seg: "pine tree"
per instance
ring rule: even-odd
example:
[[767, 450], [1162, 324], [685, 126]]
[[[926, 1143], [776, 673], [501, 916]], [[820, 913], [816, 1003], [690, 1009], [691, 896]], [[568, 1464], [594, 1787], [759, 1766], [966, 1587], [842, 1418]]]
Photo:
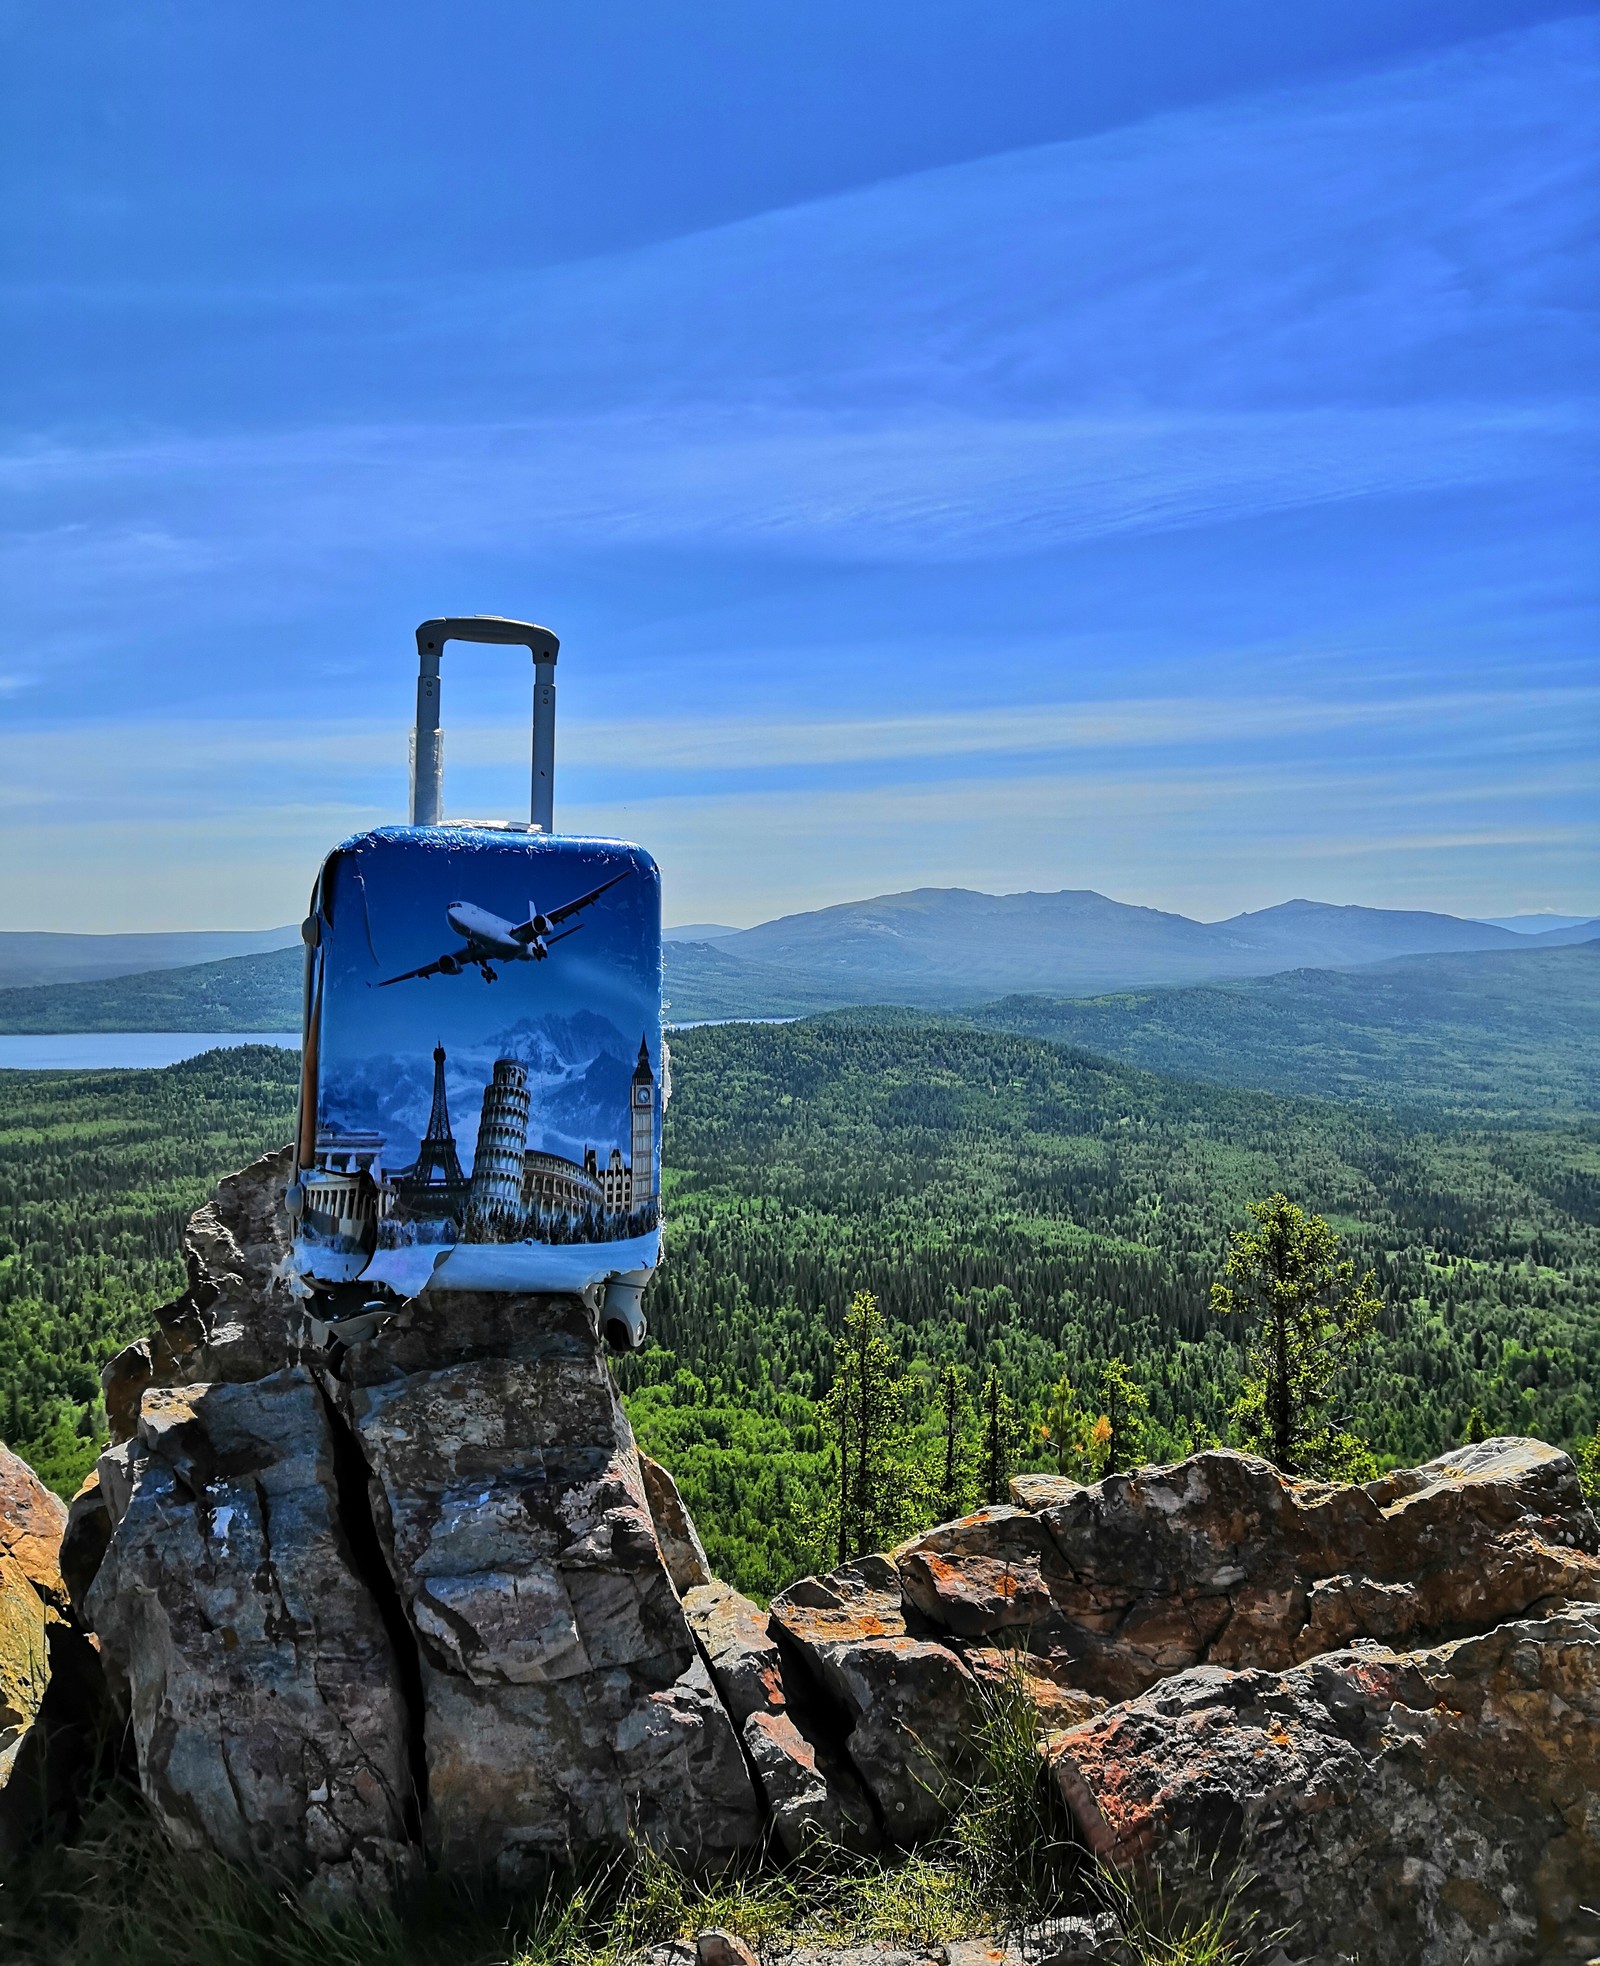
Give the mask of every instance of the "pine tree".
[[1138, 1464], [1142, 1454], [1149, 1401], [1143, 1387], [1136, 1381], [1124, 1361], [1114, 1358], [1106, 1361], [1101, 1373], [1100, 1387], [1106, 1425], [1101, 1472], [1107, 1474], [1122, 1471]]
[[856, 1292], [835, 1347], [834, 1381], [821, 1409], [837, 1456], [832, 1529], [838, 1564], [887, 1546], [912, 1525], [921, 1490], [913, 1465], [906, 1382], [901, 1363], [885, 1333], [885, 1322], [873, 1293]]
[[937, 1504], [940, 1521], [950, 1520], [965, 1512], [972, 1494], [971, 1413], [964, 1368], [948, 1362], [940, 1371], [935, 1390], [935, 1408], [939, 1424], [940, 1471]]
[[1096, 1477], [1092, 1436], [1094, 1422], [1089, 1412], [1085, 1410], [1068, 1375], [1062, 1373], [1047, 1395], [1040, 1437], [1043, 1450], [1054, 1460], [1058, 1473], [1073, 1480], [1086, 1481]]
[[1019, 1425], [1012, 1401], [1003, 1389], [997, 1367], [991, 1366], [986, 1376], [981, 1398], [981, 1484], [985, 1499], [989, 1504], [1004, 1503], [1008, 1498], [1008, 1486], [1012, 1463], [1021, 1445], [1024, 1429]]
[[1254, 1226], [1234, 1232], [1224, 1270], [1226, 1281], [1212, 1285], [1212, 1310], [1256, 1320], [1243, 1388], [1230, 1416], [1247, 1445], [1265, 1454], [1287, 1474], [1364, 1474], [1373, 1466], [1370, 1450], [1336, 1423], [1330, 1411], [1339, 1375], [1374, 1323], [1380, 1304], [1370, 1270], [1357, 1282], [1352, 1260], [1340, 1258], [1338, 1238], [1325, 1221], [1278, 1194], [1247, 1206]]

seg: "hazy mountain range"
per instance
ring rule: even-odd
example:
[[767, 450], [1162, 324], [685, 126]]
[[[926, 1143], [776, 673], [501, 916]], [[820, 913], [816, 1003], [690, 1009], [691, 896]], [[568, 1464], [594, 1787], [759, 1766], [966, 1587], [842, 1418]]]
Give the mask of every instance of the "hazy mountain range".
[[[957, 1009], [1016, 994], [1079, 998], [1123, 991], [1218, 983], [1303, 969], [1346, 970], [1405, 957], [1486, 951], [1524, 954], [1600, 939], [1600, 919], [1536, 933], [1434, 913], [1337, 906], [1302, 900], [1212, 923], [1117, 902], [1091, 891], [996, 896], [963, 889], [923, 889], [787, 916], [741, 932], [703, 923], [669, 933], [663, 958], [670, 1021], [796, 1015], [842, 1005], [896, 1004]], [[115, 979], [69, 980], [23, 989], [0, 989], [0, 1031], [291, 1030], [301, 1022], [299, 947], [276, 947], [181, 969], [169, 966]], [[67, 944], [195, 940], [199, 938], [32, 938]], [[266, 932], [261, 940], [299, 939], [288, 930]]]
[[1304, 968], [1348, 968], [1412, 955], [1561, 946], [1600, 937], [1600, 921], [1533, 934], [1441, 914], [1336, 906], [1301, 899], [1215, 923], [1117, 902], [1088, 890], [996, 896], [963, 889], [921, 889], [786, 917], [709, 941], [669, 941], [665, 961], [672, 1018], [798, 1013], [829, 1003], [899, 1003], [938, 1007], [983, 1002], [1015, 991], [1077, 997], [1124, 989], [1212, 982]]
[[0, 931], [0, 987], [7, 988], [116, 977], [191, 966], [300, 944], [298, 924], [260, 931], [211, 931], [90, 934], [31, 931]]

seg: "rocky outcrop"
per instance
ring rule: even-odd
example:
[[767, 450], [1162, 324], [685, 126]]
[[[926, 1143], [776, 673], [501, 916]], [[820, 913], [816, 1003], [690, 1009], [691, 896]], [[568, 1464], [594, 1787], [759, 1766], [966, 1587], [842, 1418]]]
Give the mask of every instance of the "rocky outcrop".
[[801, 1580], [772, 1601], [772, 1618], [777, 1635], [845, 1725], [845, 1752], [876, 1806], [888, 1837], [901, 1844], [916, 1841], [941, 1825], [964, 1767], [977, 1711], [973, 1676], [954, 1649], [921, 1636], [915, 1610], [907, 1607], [896, 1567], [888, 1557], [865, 1557], [824, 1577]]
[[695, 1859], [719, 1857], [758, 1840], [761, 1816], [736, 1734], [694, 1643], [655, 1527], [639, 1457], [599, 1345], [593, 1315], [577, 1297], [519, 1299], [455, 1294], [414, 1299], [382, 1333], [352, 1351], [331, 1388], [369, 1470], [379, 1539], [420, 1658], [430, 1846], [450, 1865], [489, 1863], [506, 1884], [534, 1862], [636, 1837]]
[[252, 1384], [214, 1384], [145, 1391], [135, 1438], [102, 1458], [101, 1475], [116, 1524], [108, 1552], [86, 1597], [86, 1609], [127, 1705], [144, 1793], [176, 1841], [272, 1871], [365, 1887], [406, 1866], [416, 1808], [403, 1680], [381, 1613], [341, 1530], [335, 1438], [323, 1398], [308, 1369], [294, 1365]]
[[1044, 1475], [1018, 1478], [1010, 1506], [988, 1508], [783, 1591], [767, 1613], [716, 1580], [670, 1474], [638, 1454], [584, 1299], [426, 1293], [391, 1312], [337, 1325], [310, 1315], [283, 1279], [282, 1156], [232, 1176], [190, 1226], [188, 1290], [106, 1374], [116, 1439], [67, 1516], [58, 1572], [40, 1559], [63, 1530], [59, 1503], [0, 1483], [0, 1698], [17, 1739], [34, 1740], [50, 1685], [28, 1663], [81, 1613], [91, 1621], [135, 1746], [141, 1785], [173, 1837], [275, 1873], [368, 1892], [429, 1860], [518, 1886], [550, 1859], [616, 1849], [634, 1838], [713, 1864], [769, 1836], [789, 1856], [917, 1842], [943, 1825], [996, 1699], [1025, 1686], [1051, 1733], [1050, 1764], [1086, 1841], [1115, 1865], [1243, 1855], [1269, 1917], [1294, 1923], [1332, 1961], [1556, 1961], [1600, 1889], [1600, 1534], [1565, 1456], [1531, 1441], [1493, 1440], [1361, 1487], [1290, 1481], [1260, 1459], [1217, 1451], [1086, 1487]]
[[1510, 1962], [1586, 1960], [1600, 1937], [1600, 1915], [1582, 1912], [1600, 1896], [1600, 1615], [1576, 1609], [1419, 1652], [1369, 1645], [1334, 1652], [1285, 1672], [1205, 1667], [1182, 1674], [1052, 1742], [1050, 1762], [1089, 1847], [1116, 1864], [1155, 1859], [1171, 1877], [1243, 1856], [1255, 1878], [1251, 1893], [1268, 1925], [1293, 1926], [1296, 1951], [1368, 1966], [1510, 1966]]
[[208, 1845], [258, 1869], [365, 1893], [428, 1857], [514, 1885], [539, 1863], [644, 1839], [694, 1860], [718, 1860], [759, 1840], [763, 1816], [741, 1742], [688, 1627], [656, 1517], [669, 1518], [668, 1548], [684, 1587], [693, 1587], [698, 1539], [664, 1470], [653, 1500], [586, 1303], [577, 1297], [421, 1296], [348, 1343], [311, 1315], [285, 1280], [284, 1156], [272, 1156], [224, 1182], [185, 1238], [190, 1284], [153, 1339], [113, 1360], [106, 1383], [119, 1437], [74, 1505], [65, 1552], [130, 1721], [142, 1788], [176, 1841]]
[[893, 1553], [904, 1596], [934, 1632], [951, 1639], [1018, 1643], [1069, 1668], [1072, 1684], [1111, 1699], [1127, 1698], [1197, 1663], [1283, 1668], [1361, 1637], [1419, 1645], [1488, 1628], [1546, 1602], [1600, 1599], [1600, 1543], [1568, 1457], [1540, 1442], [1495, 1439], [1361, 1487], [1293, 1481], [1259, 1458], [1220, 1451], [1087, 1486], [1030, 1476], [1014, 1486], [1020, 1506], [988, 1509], [915, 1539]]
[[844, 1746], [891, 1836], [908, 1842], [936, 1828], [966, 1769], [984, 1689], [1020, 1672], [1048, 1726], [1067, 1729], [1202, 1664], [1281, 1671], [1364, 1638], [1412, 1647], [1493, 1629], [1531, 1613], [1600, 1600], [1600, 1538], [1567, 1456], [1534, 1441], [1490, 1440], [1362, 1487], [1295, 1482], [1256, 1458], [1218, 1451], [1085, 1487], [1049, 1476], [1025, 1476], [1013, 1484], [1016, 1505], [986, 1508], [913, 1539], [895, 1551], [792, 1586], [772, 1603], [773, 1632], [844, 1723]]

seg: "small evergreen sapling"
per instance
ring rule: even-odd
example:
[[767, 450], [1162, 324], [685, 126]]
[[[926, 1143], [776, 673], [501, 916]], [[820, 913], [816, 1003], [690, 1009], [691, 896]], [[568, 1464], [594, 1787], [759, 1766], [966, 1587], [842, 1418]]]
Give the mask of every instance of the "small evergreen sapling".
[[1041, 1449], [1054, 1461], [1057, 1473], [1070, 1479], [1086, 1482], [1095, 1478], [1093, 1435], [1095, 1420], [1082, 1404], [1069, 1376], [1063, 1373], [1049, 1389], [1039, 1433]]
[[1148, 1399], [1143, 1387], [1137, 1382], [1123, 1360], [1114, 1358], [1106, 1361], [1101, 1373], [1102, 1418], [1105, 1428], [1099, 1472], [1103, 1475], [1123, 1471], [1139, 1464], [1143, 1455], [1145, 1427], [1148, 1413]]

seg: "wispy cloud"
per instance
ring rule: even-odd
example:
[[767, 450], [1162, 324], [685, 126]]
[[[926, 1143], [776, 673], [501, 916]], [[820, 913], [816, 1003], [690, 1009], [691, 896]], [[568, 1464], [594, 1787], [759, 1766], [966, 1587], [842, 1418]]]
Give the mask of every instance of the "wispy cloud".
[[[1537, 405], [1463, 403], [1384, 409], [1014, 418], [825, 416], [811, 413], [562, 420], [522, 425], [350, 428], [114, 450], [0, 458], [0, 481], [26, 525], [7, 529], [0, 507], [0, 561], [36, 580], [85, 579], [120, 587], [187, 577], [203, 566], [318, 564], [327, 554], [508, 550], [563, 552], [669, 547], [881, 562], [1013, 558], [1123, 534], [1220, 524], [1319, 505], [1578, 476], [1600, 457], [1600, 400]], [[40, 506], [101, 503], [101, 517], [38, 527]]]
[[[48, 919], [72, 883], [178, 893], [182, 875], [244, 865], [281, 915], [328, 838], [401, 809], [405, 727], [374, 712], [402, 700], [409, 625], [447, 607], [547, 612], [570, 641], [561, 753], [567, 813], [648, 837], [694, 914], [796, 905], [938, 874], [990, 886], [1069, 881], [1155, 898], [1288, 883], [1296, 851], [1325, 876], [1416, 899], [1478, 849], [1495, 882], [1518, 853], [1544, 899], [1577, 892], [1599, 705], [1582, 668], [1594, 636], [1593, 490], [1600, 408], [1585, 300], [1600, 262], [1593, 182], [1600, 24], [1588, 16], [1346, 79], [904, 179], [600, 262], [452, 283], [412, 309], [376, 293], [286, 294], [275, 313], [214, 305], [109, 309], [105, 359], [141, 427], [102, 413], [0, 447], [0, 570], [9, 588], [16, 733], [0, 735], [10, 853], [0, 883], [14, 918]], [[449, 784], [464, 803], [521, 758], [522, 733], [488, 726], [466, 690], [448, 727]], [[57, 302], [39, 292], [9, 297], [41, 320]], [[1506, 888], [1470, 905], [1519, 906]]]

